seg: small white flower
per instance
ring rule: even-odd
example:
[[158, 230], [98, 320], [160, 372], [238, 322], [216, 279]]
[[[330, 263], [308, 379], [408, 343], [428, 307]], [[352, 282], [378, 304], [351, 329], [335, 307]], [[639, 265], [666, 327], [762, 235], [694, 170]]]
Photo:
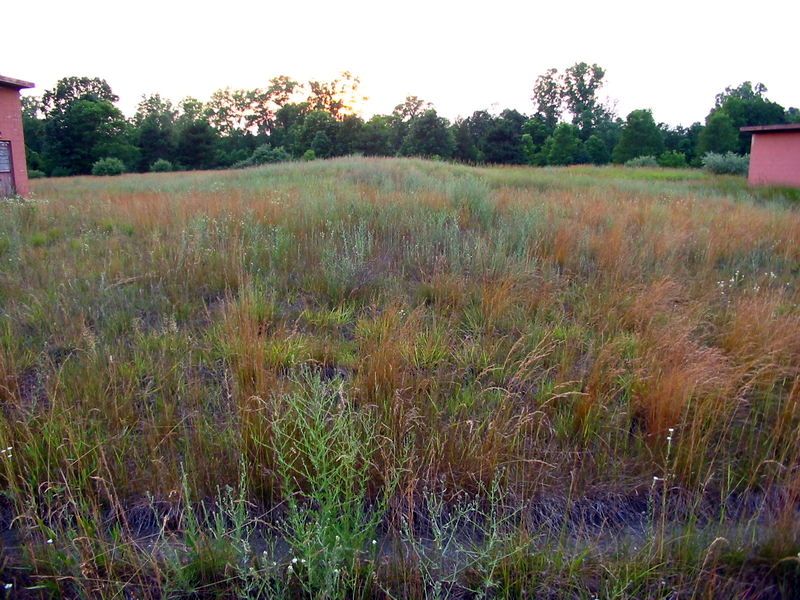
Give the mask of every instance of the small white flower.
[[371, 542], [374, 547], [377, 543], [378, 542], [374, 539], [373, 538], [372, 542]]
[[296, 558], [292, 558], [292, 564], [296, 564], [298, 561], [298, 559]]
[[3, 587], [5, 591], [6, 590], [9, 590], [13, 588], [13, 583], [5, 583]]
[[53, 544], [53, 540], [54, 539], [50, 538], [45, 542], [48, 544]]
[[305, 559], [301, 559], [301, 564], [305, 564], [306, 562], [306, 560]]
[[290, 573], [292, 573], [293, 572], [293, 568], [290, 564], [287, 568], [287, 572]]

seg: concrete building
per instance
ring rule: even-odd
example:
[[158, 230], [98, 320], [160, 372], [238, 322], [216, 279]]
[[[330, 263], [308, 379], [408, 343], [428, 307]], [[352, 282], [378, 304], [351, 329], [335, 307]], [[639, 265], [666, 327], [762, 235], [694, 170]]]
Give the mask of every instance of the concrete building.
[[0, 75], [0, 197], [16, 194], [24, 196], [29, 195], [29, 191], [24, 142], [19, 89], [35, 87], [33, 83]]
[[742, 127], [740, 131], [752, 133], [748, 183], [752, 185], [774, 185], [800, 187], [800, 123], [790, 124]]

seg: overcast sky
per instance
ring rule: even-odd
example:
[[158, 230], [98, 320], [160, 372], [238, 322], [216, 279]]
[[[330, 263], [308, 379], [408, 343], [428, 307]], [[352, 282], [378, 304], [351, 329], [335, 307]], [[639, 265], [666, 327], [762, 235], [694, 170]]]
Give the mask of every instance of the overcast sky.
[[766, 83], [769, 98], [785, 106], [800, 106], [797, 37], [800, 1], [674, 0], [665, 3], [642, 0], [547, 2], [436, 0], [321, 2], [316, 0], [247, 2], [240, 0], [205, 3], [196, 1], [52, 0], [5, 0], [2, 12], [2, 37], [6, 51], [0, 64], [0, 74], [36, 82], [36, 95], [69, 75], [105, 78], [121, 98], [119, 107], [130, 116], [142, 94], [159, 93], [176, 101], [189, 94], [205, 101], [215, 89], [264, 87], [270, 78], [284, 73], [297, 80], [332, 79], [345, 69], [362, 78], [361, 92], [370, 98], [361, 111], [363, 116], [389, 112], [410, 93], [432, 102], [444, 117], [467, 116], [475, 110], [511, 108], [532, 113], [531, 92], [536, 77], [550, 67], [562, 69], [579, 61], [599, 64], [607, 71], [601, 95], [615, 101], [620, 117], [637, 108], [651, 108], [656, 120], [674, 125], [703, 121], [719, 91], [747, 80]]

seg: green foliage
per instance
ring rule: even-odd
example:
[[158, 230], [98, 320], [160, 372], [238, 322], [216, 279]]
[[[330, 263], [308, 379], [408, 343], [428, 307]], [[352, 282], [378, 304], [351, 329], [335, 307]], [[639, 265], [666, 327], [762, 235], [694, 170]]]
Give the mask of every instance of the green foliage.
[[[602, 104], [597, 97], [598, 90], [602, 87], [605, 70], [597, 64], [590, 65], [585, 62], [579, 62], [567, 68], [561, 76], [556, 69], [551, 68], [537, 78], [532, 99], [536, 108], [534, 118], [542, 123], [551, 131], [555, 128], [564, 106], [572, 115], [572, 124], [579, 126], [581, 140], [586, 140], [600, 129], [606, 128], [613, 120], [614, 116], [612, 110]], [[607, 146], [609, 140], [604, 140]], [[586, 155], [585, 160], [590, 160]]]
[[664, 145], [661, 132], [656, 125], [650, 110], [634, 110], [628, 115], [625, 125], [623, 126], [620, 139], [612, 154], [613, 162], [618, 163], [624, 163], [633, 158], [646, 155], [657, 156], [663, 152]]
[[579, 127], [582, 133], [587, 137], [601, 121], [608, 120], [611, 116], [610, 111], [597, 100], [597, 91], [602, 87], [605, 70], [597, 64], [590, 65], [584, 62], [579, 62], [566, 69], [562, 78], [563, 99], [567, 109], [573, 116], [572, 122]]
[[174, 167], [172, 163], [168, 160], [161, 158], [155, 161], [150, 167], [150, 172], [166, 172], [173, 171]]
[[573, 164], [576, 160], [581, 143], [578, 134], [578, 127], [567, 123], [561, 123], [556, 128], [547, 146], [548, 150], [547, 155], [547, 163], [554, 165], [564, 165]]
[[110, 176], [119, 175], [125, 172], [125, 165], [118, 158], [108, 157], [99, 160], [94, 163], [92, 167], [91, 174], [97, 176]]
[[[416, 155], [449, 158], [476, 163], [545, 165], [550, 162], [555, 127], [566, 110], [582, 141], [574, 152], [558, 147], [552, 159], [558, 162], [606, 164], [611, 156], [618, 164], [642, 155], [662, 156], [664, 151], [677, 153], [663, 158], [671, 165], [682, 166], [678, 153], [692, 166], [699, 166], [702, 153], [748, 152], [751, 134], [738, 132], [740, 127], [800, 120], [800, 112], [767, 100], [765, 85], [745, 82], [718, 95], [705, 128], [698, 122], [687, 128], [659, 125], [663, 147], [646, 118], [624, 124], [598, 98], [606, 71], [596, 64], [578, 62], [564, 70], [549, 69], [537, 78], [533, 91], [535, 114], [530, 118], [506, 108], [498, 116], [482, 109], [450, 126], [438, 116], [430, 103], [410, 95], [388, 115], [376, 115], [366, 122], [348, 111], [358, 99], [358, 79], [347, 72], [332, 82], [315, 81], [302, 85], [287, 76], [274, 77], [266, 87], [249, 90], [218, 89], [206, 103], [189, 96], [176, 105], [157, 94], [143, 97], [133, 118], [128, 123], [114, 105], [118, 98], [104, 79], [80, 77], [63, 78], [40, 99], [29, 95], [22, 98], [27, 168], [58, 176], [87, 173], [97, 160], [110, 156], [124, 161], [127, 170], [148, 171], [159, 158], [182, 168], [204, 169], [255, 164], [249, 160], [256, 148], [266, 143], [275, 148], [282, 147], [297, 158], [312, 148], [318, 158], [359, 153], [370, 156]], [[306, 102], [292, 102], [301, 90], [308, 94]], [[648, 131], [635, 131], [639, 125]]]
[[217, 152], [218, 134], [207, 121], [199, 118], [190, 121], [187, 117], [178, 127], [175, 157], [177, 164], [186, 169], [208, 169], [215, 166]]
[[451, 157], [455, 147], [455, 142], [447, 120], [438, 116], [435, 110], [429, 109], [411, 120], [408, 132], [403, 140], [399, 153], [404, 156], [421, 156], [432, 157], [437, 156], [445, 158]]
[[29, 169], [28, 171], [28, 175], [29, 179], [35, 179], [42, 178], [46, 177], [46, 173], [40, 170], [34, 169]]
[[316, 159], [316, 154], [314, 150], [312, 149], [307, 149], [303, 154], [301, 158], [302, 160], [307, 161], [312, 161]]
[[678, 152], [673, 150], [669, 150], [661, 154], [658, 158], [658, 164], [663, 167], [678, 168], [683, 168], [687, 166], [686, 156], [683, 152]]
[[485, 136], [481, 141], [483, 160], [488, 163], [501, 164], [524, 164], [528, 161], [522, 145], [522, 130], [527, 118], [517, 111], [506, 109], [493, 121]]
[[273, 148], [270, 144], [265, 144], [256, 148], [248, 161], [248, 166], [254, 165], [271, 164], [291, 160], [291, 155], [282, 147]]
[[327, 158], [331, 156], [332, 150], [332, 144], [330, 139], [324, 131], [317, 131], [311, 143], [310, 149], [314, 154], [315, 158]]
[[650, 155], [645, 156], [639, 156], [631, 159], [625, 162], [625, 166], [630, 167], [656, 167], [660, 166], [659, 163], [655, 157]]
[[136, 138], [140, 151], [139, 170], [145, 171], [155, 162], [160, 159], [169, 160], [174, 157], [176, 145], [176, 133], [175, 126], [178, 112], [169, 100], [163, 100], [157, 93], [148, 97], [143, 97], [137, 108], [133, 121], [136, 126]]
[[600, 165], [607, 164], [611, 159], [611, 154], [609, 151], [608, 147], [602, 139], [596, 135], [591, 135], [584, 144], [589, 162], [596, 165]]
[[[309, 375], [300, 392], [280, 398], [275, 417], [263, 425], [272, 431], [268, 447], [275, 459], [275, 469], [287, 500], [287, 512], [282, 528], [292, 554], [290, 577], [296, 577], [305, 591], [317, 597], [337, 597], [348, 589], [350, 583], [345, 574], [354, 574], [363, 558], [374, 556], [374, 542], [381, 510], [369, 510], [365, 502], [376, 435], [374, 417], [367, 411], [357, 411], [350, 408], [338, 385], [328, 385]], [[392, 492], [392, 483], [387, 481], [387, 487], [377, 508], [381, 508]]]
[[736, 146], [730, 147], [720, 144], [716, 147], [712, 144], [707, 144], [700, 149], [701, 153], [706, 151], [719, 152], [733, 151], [743, 155], [750, 151], [751, 134], [739, 131], [741, 127], [759, 125], [781, 124], [786, 122], [786, 115], [782, 106], [765, 98], [767, 88], [763, 83], [752, 84], [749, 80], [735, 87], [727, 87], [724, 92], [716, 96], [715, 106], [707, 120], [719, 112], [726, 114], [730, 119], [737, 138]]
[[536, 115], [541, 121], [545, 125], [551, 130], [555, 128], [558, 122], [562, 112], [563, 94], [562, 83], [556, 68], [550, 68], [543, 74], [537, 77], [534, 88], [532, 100], [536, 109]]
[[367, 156], [387, 156], [395, 154], [392, 145], [392, 132], [390, 124], [391, 118], [384, 115], [375, 115], [368, 120], [363, 126], [359, 132], [355, 144], [355, 149]]
[[707, 119], [705, 128], [700, 132], [698, 144], [698, 153], [702, 155], [711, 152], [711, 153], [722, 154], [729, 152], [733, 152], [739, 148], [739, 141], [738, 130], [734, 125], [733, 121], [726, 112], [720, 110], [712, 113]]
[[[472, 163], [477, 162], [478, 156], [478, 151], [475, 140], [470, 131], [468, 119], [457, 118], [451, 128], [453, 134], [455, 146], [453, 157], [458, 160]], [[523, 153], [525, 143], [523, 139]]]
[[675, 152], [683, 155], [687, 164], [693, 164], [693, 166], [699, 166], [699, 159], [696, 158], [696, 154], [700, 132], [703, 130], [703, 125], [696, 121], [689, 127], [678, 126], [674, 128], [669, 128], [665, 126], [661, 125], [665, 148], [666, 152]]
[[84, 100], [92, 102], [106, 102], [112, 104], [118, 101], [119, 97], [114, 94], [110, 86], [103, 78], [73, 77], [60, 78], [54, 89], [45, 91], [42, 97], [42, 108], [46, 114], [62, 112], [78, 100]]
[[340, 124], [331, 114], [322, 110], [313, 110], [302, 116], [302, 123], [296, 127], [293, 152], [295, 156], [300, 155], [306, 150], [313, 147], [314, 141], [320, 133], [319, 142], [320, 150], [327, 153], [324, 157], [318, 153], [319, 158], [325, 158], [333, 154], [334, 148], [333, 140], [336, 139]]
[[720, 174], [747, 175], [749, 167], [749, 155], [739, 155], [732, 152], [728, 152], [724, 154], [708, 152], [702, 158], [702, 164], [704, 169], [716, 174]]
[[58, 168], [69, 174], [88, 174], [96, 161], [105, 157], [114, 157], [134, 165], [138, 156], [138, 149], [131, 142], [128, 125], [122, 113], [107, 100], [96, 101], [90, 99], [80, 98], [66, 105], [61, 105], [49, 113], [45, 128], [45, 155], [47, 163], [54, 169]]

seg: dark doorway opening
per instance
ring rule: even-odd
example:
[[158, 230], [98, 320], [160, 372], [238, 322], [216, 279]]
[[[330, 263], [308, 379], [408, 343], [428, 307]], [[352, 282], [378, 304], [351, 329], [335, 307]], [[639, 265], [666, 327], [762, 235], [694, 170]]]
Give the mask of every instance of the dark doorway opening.
[[15, 190], [13, 168], [11, 149], [11, 141], [0, 140], [0, 197], [10, 196], [15, 194]]

